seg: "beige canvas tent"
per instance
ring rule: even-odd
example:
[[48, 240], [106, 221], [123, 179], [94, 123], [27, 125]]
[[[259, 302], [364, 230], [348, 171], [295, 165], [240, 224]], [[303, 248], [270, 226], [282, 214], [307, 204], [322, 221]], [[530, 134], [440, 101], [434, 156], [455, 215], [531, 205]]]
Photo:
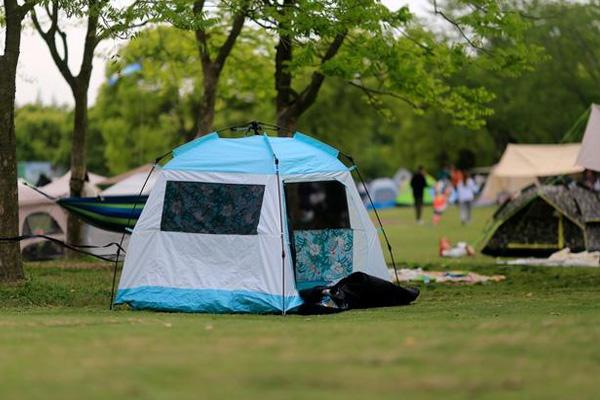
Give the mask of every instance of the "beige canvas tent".
[[490, 204], [516, 193], [528, 185], [538, 183], [538, 178], [551, 176], [572, 174], [584, 171], [581, 166], [576, 165], [577, 156], [581, 148], [581, 144], [509, 144], [499, 162], [493, 167], [479, 200], [479, 204]]
[[584, 168], [600, 172], [600, 105], [592, 104], [588, 121], [585, 130], [580, 150], [577, 156], [576, 164]]

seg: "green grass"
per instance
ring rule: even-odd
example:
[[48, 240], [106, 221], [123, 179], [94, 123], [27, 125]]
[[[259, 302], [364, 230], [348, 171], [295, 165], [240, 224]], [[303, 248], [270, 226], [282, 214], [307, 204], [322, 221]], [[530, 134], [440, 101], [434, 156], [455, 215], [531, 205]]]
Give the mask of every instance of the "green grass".
[[331, 316], [194, 315], [107, 310], [111, 278], [110, 266], [95, 264], [65, 265], [60, 262], [26, 265], [27, 281], [18, 285], [0, 286], [0, 399], [200, 399], [209, 398], [263, 399], [363, 399], [367, 398], [462, 399], [597, 399], [600, 362], [600, 269], [511, 267], [495, 265], [494, 260], [478, 257], [468, 260], [443, 261], [437, 257], [438, 236], [475, 242], [483, 221], [490, 210], [477, 210], [475, 224], [462, 228], [453, 209], [438, 227], [415, 225], [410, 210], [393, 210], [382, 213], [400, 263], [436, 269], [451, 268], [503, 274], [508, 278], [502, 283], [467, 287], [432, 284], [422, 287], [422, 295], [414, 306], [349, 312]]

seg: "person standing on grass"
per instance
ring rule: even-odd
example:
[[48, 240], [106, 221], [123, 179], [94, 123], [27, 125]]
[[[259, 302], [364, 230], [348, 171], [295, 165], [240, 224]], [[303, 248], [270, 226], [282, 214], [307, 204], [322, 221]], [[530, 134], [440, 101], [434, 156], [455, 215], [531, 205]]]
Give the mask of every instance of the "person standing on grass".
[[460, 215], [461, 223], [464, 225], [471, 221], [471, 213], [472, 203], [478, 190], [477, 186], [472, 178], [468, 172], [462, 172], [462, 179], [458, 183], [456, 188], [460, 211]]
[[422, 216], [423, 199], [424, 191], [427, 186], [423, 166], [419, 166], [417, 170], [413, 175], [410, 182], [411, 187], [413, 196], [417, 223], [421, 224], [423, 223]]

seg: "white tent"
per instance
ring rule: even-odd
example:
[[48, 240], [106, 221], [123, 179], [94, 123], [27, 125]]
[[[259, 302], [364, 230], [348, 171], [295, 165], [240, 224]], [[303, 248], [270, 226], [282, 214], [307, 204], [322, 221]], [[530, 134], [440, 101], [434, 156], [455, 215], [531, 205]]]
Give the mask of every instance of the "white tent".
[[[67, 227], [67, 219], [65, 211], [60, 208], [55, 202], [39, 193], [19, 180], [18, 185], [19, 213], [19, 235], [36, 235], [40, 234], [55, 238], [60, 240], [64, 240]], [[20, 242], [21, 249], [27, 258], [35, 259], [40, 258], [49, 258], [59, 255], [62, 250], [45, 242], [43, 238], [30, 238]]]
[[600, 172], [600, 105], [592, 104], [589, 118], [586, 127], [581, 145], [581, 148], [577, 156], [576, 164], [584, 168]]
[[336, 282], [353, 272], [360, 271], [389, 281], [389, 276], [375, 228], [360, 198], [349, 168], [339, 161], [338, 150], [298, 132], [293, 138], [274, 138], [258, 135], [236, 139], [221, 138], [214, 132], [173, 150], [174, 158], [163, 167], [132, 234], [115, 302], [129, 304], [132, 308], [194, 312], [250, 312], [257, 313], [293, 311], [303, 303], [297, 290]]
[[111, 186], [101, 192], [101, 195], [105, 196], [128, 195], [138, 195], [144, 184], [146, 182], [144, 189], [142, 194], [147, 195], [151, 190], [155, 184], [158, 173], [158, 167], [152, 173], [148, 179], [151, 168], [151, 166], [147, 170], [146, 168], [142, 169], [137, 168], [133, 174], [131, 174], [118, 181]]
[[[70, 192], [70, 185], [71, 173], [69, 170], [67, 173], [44, 186], [40, 188], [43, 192], [53, 197], [68, 197]], [[85, 182], [82, 196], [93, 196], [98, 195], [99, 191], [96, 185], [106, 178], [102, 176], [89, 172], [88, 174], [89, 181]]]
[[367, 198], [366, 204], [367, 208], [374, 207], [378, 209], [393, 207], [396, 205], [396, 197], [398, 193], [398, 187], [393, 179], [389, 178], [377, 178], [370, 182], [368, 186], [369, 193], [373, 202], [372, 206]]
[[[21, 235], [32, 235], [41, 234], [65, 241], [66, 237], [67, 225], [67, 211], [62, 208], [54, 201], [19, 181], [18, 185], [19, 207], [19, 231]], [[25, 257], [33, 259], [42, 258], [51, 258], [62, 254], [62, 249], [57, 245], [40, 238], [32, 238], [21, 241], [21, 248]], [[102, 230], [84, 223], [82, 227], [82, 244], [89, 245], [102, 245], [119, 240], [122, 235]], [[55, 198], [69, 197], [69, 189], [70, 171], [39, 189], [44, 193]], [[105, 178], [96, 174], [88, 173], [89, 181], [84, 184], [84, 196], [96, 196], [100, 190], [94, 185]], [[105, 255], [114, 252], [114, 249], [88, 249], [92, 253]]]
[[584, 169], [576, 165], [576, 160], [581, 144], [509, 144], [499, 162], [493, 167], [479, 200], [479, 204], [490, 204], [496, 202], [500, 197], [513, 195], [528, 185], [537, 183], [539, 177], [544, 177], [579, 173]]

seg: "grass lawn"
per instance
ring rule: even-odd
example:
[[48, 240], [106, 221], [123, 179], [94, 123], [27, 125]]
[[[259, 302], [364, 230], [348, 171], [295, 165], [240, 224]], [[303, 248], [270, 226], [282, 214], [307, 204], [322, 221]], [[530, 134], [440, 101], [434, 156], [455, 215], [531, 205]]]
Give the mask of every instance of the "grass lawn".
[[414, 306], [349, 312], [331, 316], [191, 315], [107, 310], [111, 277], [110, 266], [95, 264], [65, 265], [61, 262], [26, 265], [28, 280], [17, 286], [0, 286], [0, 399], [192, 399], [215, 398], [257, 399], [363, 399], [367, 398], [452, 399], [596, 399], [600, 372], [600, 270], [579, 268], [502, 267], [483, 257], [448, 261], [437, 258], [437, 241], [442, 235], [475, 243], [490, 209], [476, 210], [474, 225], [461, 227], [454, 209], [449, 211], [439, 227], [415, 225], [409, 209], [382, 212], [400, 264], [420, 265], [435, 269], [451, 268], [505, 274], [508, 278], [502, 283], [465, 287], [432, 284], [422, 287], [422, 295]]

